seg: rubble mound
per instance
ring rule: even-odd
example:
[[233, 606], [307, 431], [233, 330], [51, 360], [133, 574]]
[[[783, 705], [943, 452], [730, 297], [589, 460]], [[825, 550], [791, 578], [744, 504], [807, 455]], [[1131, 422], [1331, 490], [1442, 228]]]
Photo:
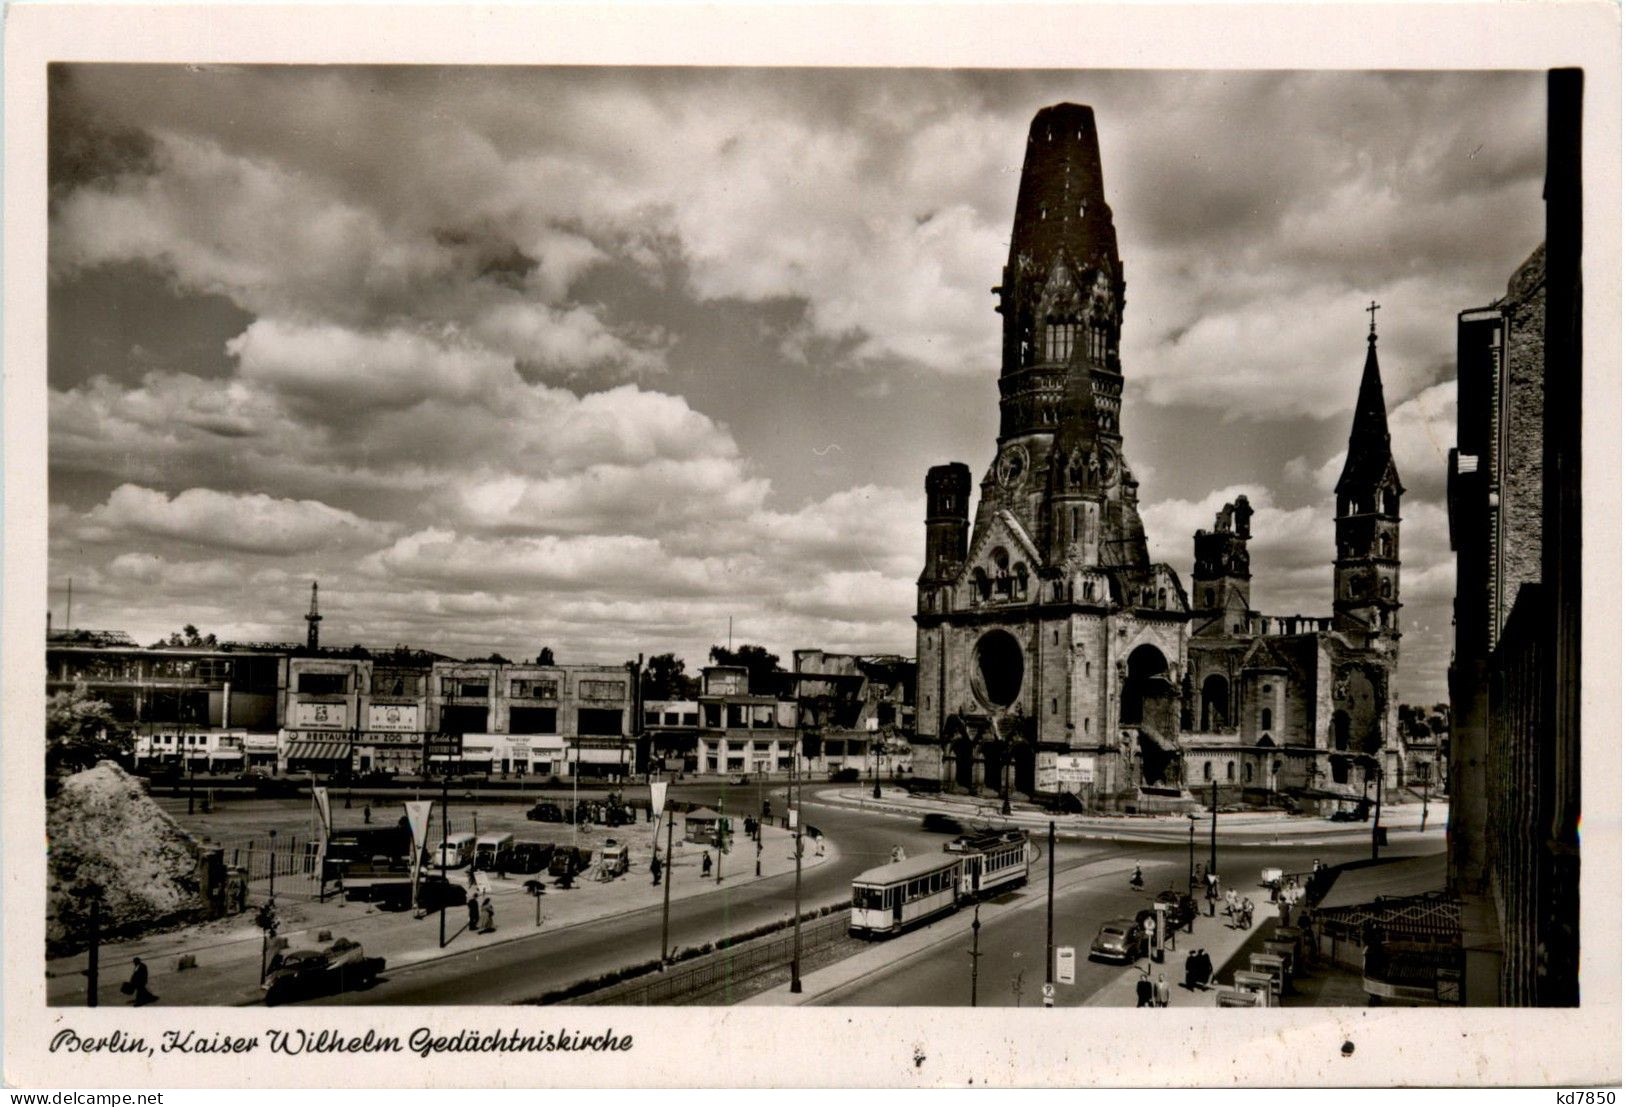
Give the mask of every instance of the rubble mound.
[[64, 778], [47, 808], [48, 882], [47, 945], [50, 956], [82, 949], [88, 942], [91, 898], [99, 891], [101, 903], [101, 931], [104, 939], [130, 935], [199, 918], [206, 910], [199, 874], [200, 845], [149, 797], [140, 783], [112, 761], [102, 761], [96, 767]]

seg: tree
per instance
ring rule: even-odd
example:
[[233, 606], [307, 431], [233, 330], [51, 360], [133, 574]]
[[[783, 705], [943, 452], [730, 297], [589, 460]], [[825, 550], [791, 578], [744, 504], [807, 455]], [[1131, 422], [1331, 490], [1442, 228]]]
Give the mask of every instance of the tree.
[[785, 671], [779, 666], [779, 657], [759, 645], [743, 644], [735, 651], [722, 646], [713, 646], [710, 650], [710, 657], [714, 664], [745, 667], [749, 674], [749, 689], [752, 694], [769, 694], [779, 690], [779, 682], [774, 678]]
[[543, 666], [552, 666], [556, 664], [554, 657], [554, 653], [551, 647], [545, 646], [540, 649], [535, 664]]
[[133, 736], [129, 727], [115, 718], [110, 703], [92, 697], [85, 684], [79, 683], [70, 691], [59, 692], [48, 699], [46, 720], [47, 772], [54, 775], [65, 775], [92, 767], [102, 759], [127, 760], [133, 751]]
[[485, 660], [491, 663], [500, 664], [511, 664], [510, 660], [496, 651]]
[[670, 653], [650, 657], [643, 671], [641, 681], [641, 690], [644, 700], [685, 700], [694, 698], [699, 693], [699, 681], [685, 672], [686, 662]]
[[166, 638], [161, 638], [152, 644], [152, 648], [177, 647], [206, 648], [216, 647], [219, 643], [216, 635], [212, 632], [206, 635], [201, 635], [196, 625], [186, 624], [181, 631], [172, 633]]

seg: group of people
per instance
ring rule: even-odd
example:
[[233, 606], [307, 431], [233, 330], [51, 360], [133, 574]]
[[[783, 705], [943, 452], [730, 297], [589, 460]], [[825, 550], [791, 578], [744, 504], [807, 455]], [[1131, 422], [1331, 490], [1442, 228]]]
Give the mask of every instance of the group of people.
[[471, 889], [467, 899], [468, 927], [469, 932], [490, 933], [495, 931], [494, 909], [489, 892], [478, 893]]
[[1184, 986], [1187, 990], [1206, 989], [1211, 981], [1215, 971], [1211, 956], [1206, 953], [1205, 949], [1198, 949], [1188, 953], [1185, 962], [1185, 979]]
[[1226, 904], [1225, 913], [1230, 922], [1226, 925], [1233, 928], [1251, 929], [1253, 921], [1254, 906], [1250, 898], [1242, 896], [1231, 888], [1225, 890], [1224, 896]]
[[1150, 978], [1150, 971], [1146, 969], [1136, 985], [1137, 1007], [1168, 1007], [1170, 994], [1165, 974], [1159, 973], [1155, 983]]

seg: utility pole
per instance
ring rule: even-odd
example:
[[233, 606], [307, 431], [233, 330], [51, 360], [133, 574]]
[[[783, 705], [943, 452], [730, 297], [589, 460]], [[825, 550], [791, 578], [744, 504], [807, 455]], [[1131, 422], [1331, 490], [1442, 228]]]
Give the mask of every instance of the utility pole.
[[972, 930], [973, 940], [971, 952], [971, 1005], [974, 1009], [977, 1005], [978, 967], [980, 954], [979, 949], [979, 931], [981, 927], [979, 919], [979, 909], [980, 905], [979, 901], [974, 905]]
[[[449, 780], [451, 763], [448, 759], [444, 764], [442, 779], [442, 848], [440, 852], [440, 874], [444, 884], [446, 875], [446, 848], [448, 843], [449, 795]], [[439, 927], [439, 946], [444, 949], [446, 942], [446, 897], [443, 888], [440, 896]]]
[[794, 885], [793, 955], [791, 969], [790, 993], [799, 995], [802, 991], [800, 972], [801, 948], [801, 880], [802, 858], [802, 823], [800, 809], [799, 773], [796, 767], [796, 759], [792, 759], [792, 779], [796, 794], [796, 804], [789, 811], [794, 837], [795, 880]]
[[1189, 824], [1189, 850], [1187, 894], [1191, 893], [1194, 888], [1194, 834], [1198, 816], [1192, 811], [1188, 814]]
[[1048, 827], [1048, 883], [1046, 913], [1046, 996], [1053, 996], [1055, 952], [1053, 919], [1055, 868], [1055, 822], [1051, 820]]
[[1217, 874], [1216, 832], [1217, 822], [1218, 792], [1218, 783], [1215, 778], [1212, 785], [1212, 797], [1210, 831], [1210, 858], [1208, 872]]
[[1428, 765], [1425, 763], [1420, 766], [1422, 782], [1422, 810], [1420, 831], [1425, 833], [1428, 813], [1428, 803], [1429, 783], [1431, 774]]
[[663, 896], [660, 963], [662, 973], [668, 961], [668, 949], [670, 890], [675, 876], [673, 848], [673, 817], [669, 810], [664, 813], [667, 820], [665, 886]]
[[1372, 861], [1378, 860], [1378, 852], [1381, 835], [1380, 821], [1382, 805], [1383, 779], [1381, 760], [1374, 755], [1374, 762], [1377, 768], [1376, 787], [1376, 800], [1372, 831]]

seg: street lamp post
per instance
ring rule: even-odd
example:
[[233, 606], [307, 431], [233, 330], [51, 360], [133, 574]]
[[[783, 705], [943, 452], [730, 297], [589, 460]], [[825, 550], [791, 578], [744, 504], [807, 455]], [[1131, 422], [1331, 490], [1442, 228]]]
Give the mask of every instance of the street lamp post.
[[1002, 751], [1003, 755], [1001, 764], [1000, 779], [1002, 798], [1001, 813], [1008, 817], [1012, 812], [1009, 791], [1010, 746], [1006, 743]]
[[971, 1005], [974, 1009], [977, 1005], [978, 963], [981, 955], [979, 951], [979, 933], [981, 926], [979, 919], [979, 909], [980, 905], [979, 901], [974, 905], [972, 929], [973, 941], [971, 952]]
[[1189, 826], [1189, 849], [1188, 872], [1188, 884], [1187, 889], [1188, 895], [1194, 888], [1195, 877], [1194, 870], [1194, 834], [1198, 816], [1192, 811], [1188, 814]]
[[801, 880], [802, 858], [802, 824], [800, 808], [799, 772], [797, 766], [797, 758], [792, 758], [792, 785], [796, 793], [796, 804], [787, 812], [792, 823], [795, 865], [793, 943], [790, 990], [791, 994], [800, 994], [802, 990], [800, 971], [801, 949]]
[[1418, 766], [1422, 785], [1422, 809], [1420, 831], [1425, 833], [1428, 813], [1428, 801], [1430, 777], [1430, 766], [1425, 762]]
[[1218, 798], [1218, 783], [1216, 778], [1213, 782], [1210, 826], [1210, 849], [1209, 872], [1216, 874], [1217, 870], [1217, 861], [1216, 838]]
[[1372, 861], [1378, 860], [1378, 853], [1381, 836], [1380, 820], [1381, 816], [1383, 784], [1383, 774], [1381, 762], [1374, 754], [1373, 761], [1376, 766], [1376, 798], [1372, 829]]
[[[449, 821], [449, 783], [451, 764], [449, 758], [444, 764], [442, 779], [442, 847], [440, 853], [440, 873], [443, 885], [446, 878], [446, 856], [448, 841]], [[439, 927], [439, 946], [444, 949], [446, 942], [446, 898], [444, 887], [440, 896]]]
[[873, 742], [875, 761], [873, 772], [873, 784], [872, 795], [875, 800], [881, 799], [880, 771], [881, 751], [881, 743], [878, 738]]
[[1048, 827], [1048, 886], [1046, 908], [1046, 1003], [1052, 1002], [1054, 981], [1055, 951], [1053, 919], [1055, 866], [1055, 822], [1051, 820]]
[[270, 846], [268, 850], [269, 858], [269, 887], [268, 894], [270, 898], [274, 899], [275, 888], [274, 884], [275, 878], [276, 859], [275, 848], [276, 829], [272, 827], [269, 831]]

